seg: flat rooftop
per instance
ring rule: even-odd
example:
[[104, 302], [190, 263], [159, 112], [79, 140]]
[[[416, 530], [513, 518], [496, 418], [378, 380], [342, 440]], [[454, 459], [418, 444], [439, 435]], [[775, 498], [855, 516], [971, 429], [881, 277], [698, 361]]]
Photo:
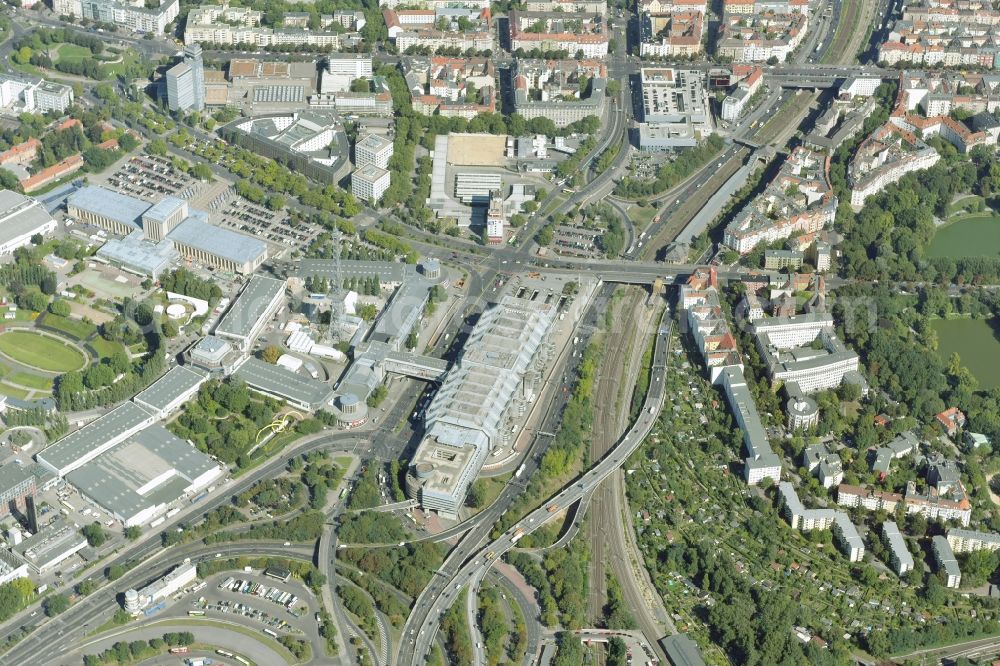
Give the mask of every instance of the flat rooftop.
[[169, 503], [182, 497], [190, 484], [213, 469], [219, 469], [219, 465], [186, 441], [180, 439], [157, 423], [136, 433], [120, 444], [69, 474], [66, 479], [89, 497], [110, 512], [127, 519], [155, 506]]
[[266, 253], [268, 247], [265, 242], [253, 237], [210, 224], [207, 220], [207, 213], [203, 218], [198, 215], [202, 211], [192, 211], [189, 217], [170, 232], [167, 237], [173, 241], [199, 249], [238, 264], [251, 263]]
[[245, 287], [222, 318], [216, 328], [215, 334], [225, 334], [237, 337], [245, 337], [251, 334], [254, 327], [264, 316], [276, 296], [284, 292], [285, 282], [277, 279], [259, 275], [253, 275]]
[[56, 469], [63, 469], [81, 458], [91, 451], [112, 440], [121, 438], [126, 432], [138, 427], [152, 417], [150, 413], [133, 402], [126, 402], [80, 429], [53, 443], [37, 454], [38, 461], [44, 461]]
[[422, 311], [429, 297], [429, 290], [433, 283], [423, 280], [414, 280], [402, 283], [392, 297], [388, 305], [381, 314], [372, 329], [371, 338], [382, 340], [402, 338], [409, 334], [412, 323], [409, 318], [415, 310]]
[[136, 231], [120, 239], [109, 239], [96, 253], [97, 257], [114, 264], [119, 264], [126, 267], [152, 276], [179, 257], [178, 253], [170, 241], [166, 240], [156, 243], [146, 240], [142, 231]]
[[12, 190], [0, 190], [0, 238], [7, 239], [12, 239], [33, 233], [40, 227], [52, 221], [52, 217], [43, 206], [33, 199]]
[[34, 475], [30, 465], [8, 464], [0, 466], [0, 493], [9, 491], [16, 488], [22, 484], [33, 479]]
[[76, 207], [113, 220], [136, 229], [141, 229], [141, 216], [152, 206], [148, 202], [115, 192], [105, 188], [94, 186], [84, 186], [69, 196], [67, 200], [67, 205]]
[[41, 568], [67, 551], [86, 543], [86, 539], [75, 526], [60, 518], [50, 525], [41, 529], [35, 534], [29, 537], [12, 548], [37, 568]]
[[410, 463], [418, 471], [417, 476], [421, 480], [423, 492], [435, 495], [454, 495], [460, 485], [464, 472], [476, 459], [478, 451], [477, 447], [471, 440], [463, 446], [456, 446], [439, 442], [432, 437], [426, 437], [419, 445]]
[[[391, 282], [401, 282], [409, 277], [415, 277], [416, 273], [412, 266], [403, 263], [353, 260], [340, 260], [341, 275], [345, 278], [355, 277], [360, 278], [378, 277], [382, 283]], [[334, 261], [325, 259], [303, 259], [292, 264], [290, 274], [304, 279], [308, 277], [333, 277], [335, 265]]]
[[198, 386], [206, 379], [206, 375], [198, 370], [185, 366], [178, 366], [173, 367], [164, 375], [147, 388], [135, 396], [134, 400], [144, 406], [148, 406], [159, 411], [167, 408], [173, 402]]
[[290, 400], [317, 408], [329, 400], [332, 395], [332, 387], [328, 384], [294, 372], [280, 366], [270, 364], [255, 358], [250, 357], [240, 366], [235, 375], [252, 388]]

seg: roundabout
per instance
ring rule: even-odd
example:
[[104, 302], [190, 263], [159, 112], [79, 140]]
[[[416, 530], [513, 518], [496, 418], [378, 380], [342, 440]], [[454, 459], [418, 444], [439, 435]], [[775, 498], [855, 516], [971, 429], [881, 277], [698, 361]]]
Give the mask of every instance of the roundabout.
[[17, 329], [0, 333], [0, 355], [29, 368], [48, 373], [64, 373], [85, 368], [88, 362], [88, 355], [76, 345], [55, 335], [37, 330]]

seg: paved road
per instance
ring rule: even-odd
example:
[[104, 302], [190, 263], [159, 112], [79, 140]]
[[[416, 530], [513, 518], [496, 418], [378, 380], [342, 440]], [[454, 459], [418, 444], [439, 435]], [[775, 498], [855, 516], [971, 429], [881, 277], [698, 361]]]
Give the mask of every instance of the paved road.
[[0, 659], [0, 664], [19, 666], [26, 664], [42, 665], [60, 663], [69, 645], [75, 644], [112, 617], [119, 606], [117, 595], [127, 589], [141, 586], [162, 575], [187, 559], [196, 562], [213, 559], [218, 551], [226, 557], [268, 555], [311, 560], [312, 547], [304, 546], [286, 547], [280, 544], [244, 543], [207, 546], [201, 543], [167, 549], [128, 573], [112, 585], [92, 594], [59, 616], [47, 620], [37, 631], [20, 642]]
[[[127, 547], [116, 556], [102, 563], [102, 567], [87, 578], [99, 584], [104, 584], [104, 567], [139, 561], [145, 562], [125, 577], [102, 591], [91, 595], [54, 620], [47, 623], [0, 658], [0, 664], [22, 664], [25, 657], [36, 654], [46, 646], [64, 644], [86, 634], [85, 625], [98, 626], [90, 621], [113, 608], [117, 603], [114, 593], [143, 583], [164, 573], [162, 553], [186, 552], [190, 545], [163, 551], [158, 533], [151, 533], [143, 540]], [[192, 511], [200, 515], [229, 502], [231, 497], [259, 480], [272, 477], [287, 465], [289, 458], [318, 449], [347, 450], [370, 446], [379, 433], [390, 434], [383, 431], [371, 432], [325, 432], [304, 438], [284, 451], [281, 456], [269, 461], [234, 481], [194, 507]], [[35, 626], [28, 617], [29, 613], [39, 610], [37, 603], [7, 622], [0, 632], [0, 640], [20, 631], [21, 626]], [[247, 552], [244, 544], [217, 545], [214, 551], [228, 553], [237, 550]], [[191, 514], [175, 518], [175, 524]], [[192, 545], [203, 548], [201, 543]], [[176, 560], [170, 555], [170, 561]]]
[[[419, 632], [412, 635], [414, 643], [409, 643], [410, 633], [405, 633], [398, 663], [420, 666], [439, 628], [438, 621], [443, 612], [452, 605], [460, 590], [516, 544], [523, 535], [532, 532], [559, 514], [558, 509], [566, 507], [590, 493], [634, 452], [655, 425], [658, 414], [665, 400], [664, 378], [670, 339], [670, 324], [661, 323], [656, 339], [649, 391], [640, 416], [630, 430], [608, 454], [579, 479], [513, 525], [500, 537], [478, 548], [473, 547], [482, 541], [468, 541], [466, 546], [453, 552], [449, 559], [421, 594], [405, 628], [407, 632]], [[455, 569], [456, 560], [463, 563]], [[493, 552], [493, 558], [486, 557]]]

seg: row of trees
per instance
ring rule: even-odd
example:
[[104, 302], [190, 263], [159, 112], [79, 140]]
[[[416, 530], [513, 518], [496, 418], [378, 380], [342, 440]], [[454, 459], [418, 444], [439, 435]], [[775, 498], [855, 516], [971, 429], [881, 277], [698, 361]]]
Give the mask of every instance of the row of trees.
[[171, 632], [163, 634], [162, 638], [154, 638], [147, 641], [142, 640], [130, 641], [118, 641], [109, 648], [98, 654], [86, 654], [83, 658], [84, 666], [108, 666], [112, 664], [129, 664], [150, 659], [165, 652], [173, 647], [194, 645], [195, 640], [192, 632]]
[[326, 520], [324, 512], [313, 510], [308, 510], [287, 520], [255, 525], [244, 531], [237, 531], [217, 532], [206, 536], [204, 540], [206, 544], [221, 543], [242, 540], [258, 540], [262, 539], [285, 540], [297, 542], [308, 542], [318, 540]]

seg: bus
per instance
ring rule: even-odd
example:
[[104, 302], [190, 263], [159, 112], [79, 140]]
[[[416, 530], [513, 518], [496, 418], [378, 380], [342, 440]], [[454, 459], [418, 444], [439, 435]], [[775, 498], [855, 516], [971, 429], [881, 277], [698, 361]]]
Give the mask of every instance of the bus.
[[198, 617], [205, 616], [205, 612], [200, 610], [190, 610], [187, 614], [192, 617]]
[[221, 656], [227, 657], [231, 658], [235, 656], [230, 652], [220, 648], [221, 649], [216, 649], [216, 653]]
[[234, 655], [234, 659], [245, 666], [249, 666], [250, 662], [246, 659], [238, 655]]
[[189, 647], [185, 646], [181, 646], [179, 647], [169, 648], [169, 654], [174, 655], [183, 654], [187, 654], [189, 651]]
[[278, 634], [272, 630], [268, 628], [264, 628], [262, 632], [274, 638], [278, 638]]

